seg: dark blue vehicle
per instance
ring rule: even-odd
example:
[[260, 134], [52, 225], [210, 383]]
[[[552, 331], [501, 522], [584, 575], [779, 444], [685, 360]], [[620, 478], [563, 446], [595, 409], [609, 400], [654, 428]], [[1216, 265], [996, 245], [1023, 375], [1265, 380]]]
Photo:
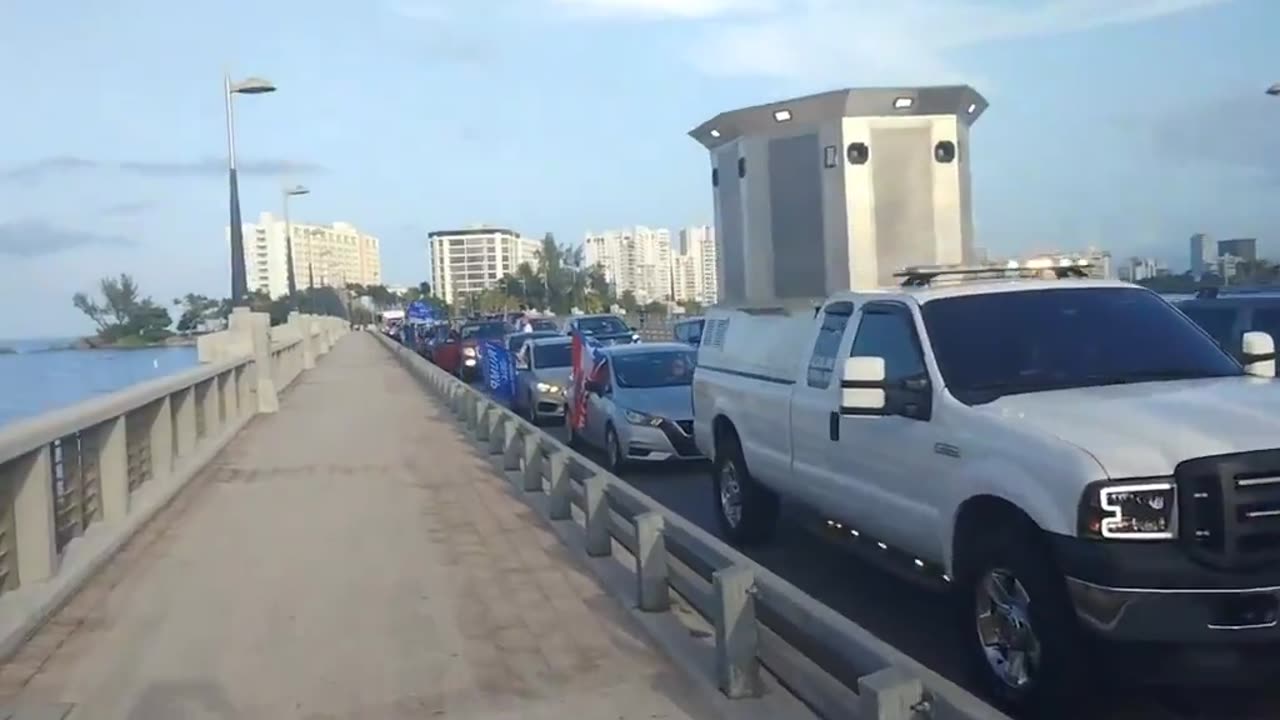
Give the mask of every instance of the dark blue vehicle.
[[1199, 292], [1195, 298], [1176, 302], [1177, 307], [1218, 342], [1220, 346], [1239, 360], [1242, 356], [1243, 333], [1253, 331], [1265, 332], [1280, 341], [1280, 288], [1207, 288]]

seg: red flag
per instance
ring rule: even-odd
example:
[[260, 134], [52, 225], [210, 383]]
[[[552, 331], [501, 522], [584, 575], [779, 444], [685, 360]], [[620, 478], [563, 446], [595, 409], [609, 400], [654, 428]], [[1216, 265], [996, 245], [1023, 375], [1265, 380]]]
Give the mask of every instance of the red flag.
[[587, 367], [586, 359], [590, 354], [584, 344], [581, 334], [575, 332], [572, 337], [571, 350], [571, 359], [573, 370], [573, 403], [567, 410], [570, 414], [570, 422], [575, 431], [585, 428], [586, 414], [586, 399], [585, 382], [590, 371]]

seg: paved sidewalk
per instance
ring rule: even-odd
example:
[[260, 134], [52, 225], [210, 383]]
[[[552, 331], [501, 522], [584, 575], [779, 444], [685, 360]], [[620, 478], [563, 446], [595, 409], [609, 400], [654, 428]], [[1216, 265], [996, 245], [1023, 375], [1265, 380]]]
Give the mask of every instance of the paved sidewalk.
[[193, 483], [0, 671], [0, 703], [18, 703], [61, 718], [58, 703], [70, 703], [73, 720], [325, 719], [474, 718], [605, 720], [714, 717], [687, 680], [645, 642], [637, 627], [522, 503], [506, 494], [494, 468], [460, 437], [453, 422], [371, 336], [357, 333], [345, 338], [283, 397], [279, 414], [257, 417]]

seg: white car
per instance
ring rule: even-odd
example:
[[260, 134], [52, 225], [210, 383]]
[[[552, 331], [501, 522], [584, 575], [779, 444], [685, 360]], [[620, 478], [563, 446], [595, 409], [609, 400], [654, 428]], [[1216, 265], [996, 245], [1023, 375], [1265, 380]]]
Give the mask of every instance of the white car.
[[993, 698], [1014, 709], [1056, 705], [1086, 692], [1080, 682], [1092, 660], [1140, 657], [1153, 648], [1163, 673], [1185, 657], [1190, 670], [1208, 676], [1210, 658], [1229, 675], [1248, 671], [1255, 652], [1280, 653], [1280, 387], [1274, 379], [1274, 344], [1264, 333], [1245, 336], [1246, 368], [1169, 303], [1143, 288], [1117, 282], [1083, 279], [982, 279], [945, 283], [939, 274], [907, 279], [914, 287], [838, 294], [805, 311], [709, 311], [694, 380], [695, 439], [714, 464], [715, 499], [723, 533], [737, 543], [765, 542], [773, 531], [781, 497], [817, 514], [830, 536], [932, 587], [954, 591], [966, 616], [964, 631], [975, 666]]

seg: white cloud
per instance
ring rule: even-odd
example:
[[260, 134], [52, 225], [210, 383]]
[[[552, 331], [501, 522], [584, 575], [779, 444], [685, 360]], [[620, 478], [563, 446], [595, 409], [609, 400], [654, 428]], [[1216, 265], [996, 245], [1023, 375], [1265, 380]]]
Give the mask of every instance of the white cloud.
[[783, 0], [552, 0], [553, 3], [572, 12], [593, 16], [657, 18], [700, 19], [747, 13], [756, 13], [780, 10]]
[[945, 57], [950, 51], [1005, 39], [1057, 35], [1113, 25], [1132, 24], [1232, 1], [1226, 0], [548, 0], [561, 8], [627, 19], [667, 19], [697, 21], [702, 39], [692, 43], [694, 65], [707, 74], [800, 79], [818, 84], [835, 81], [904, 84], [947, 82], [961, 79]]

